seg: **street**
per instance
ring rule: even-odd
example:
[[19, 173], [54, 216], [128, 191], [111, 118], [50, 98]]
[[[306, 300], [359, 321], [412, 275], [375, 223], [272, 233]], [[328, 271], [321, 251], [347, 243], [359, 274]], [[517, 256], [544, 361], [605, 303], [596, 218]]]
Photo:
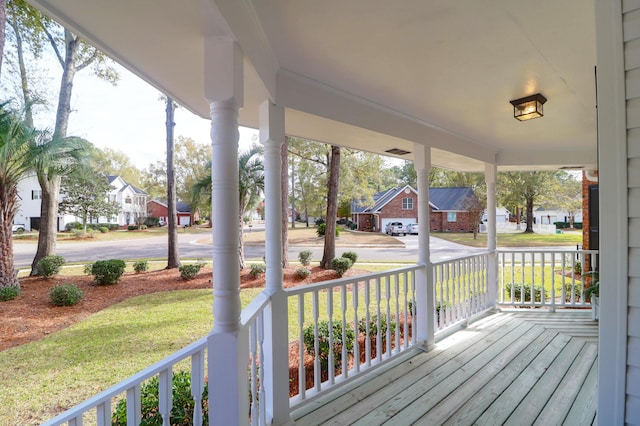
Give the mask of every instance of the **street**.
[[[62, 256], [69, 262], [79, 262], [112, 259], [167, 258], [167, 236], [113, 241], [90, 241], [74, 242], [62, 241], [57, 243], [56, 254]], [[359, 257], [359, 262], [370, 262], [391, 261], [406, 262], [417, 261], [418, 253], [418, 236], [408, 235], [397, 239], [404, 243], [406, 247], [336, 247], [336, 256], [341, 255], [345, 251], [355, 251]], [[210, 242], [209, 233], [205, 232], [199, 234], [178, 234], [178, 251], [181, 258], [190, 258], [211, 259], [213, 251]], [[479, 252], [484, 249], [468, 247], [437, 238], [432, 236], [430, 245], [431, 253], [431, 258], [434, 262]], [[16, 267], [21, 268], [28, 267], [33, 259], [36, 251], [36, 242], [20, 242], [14, 244], [14, 258]], [[320, 245], [315, 247], [289, 247], [289, 260], [296, 261], [301, 250], [311, 250], [313, 254], [313, 261], [321, 260], [323, 249]], [[264, 255], [264, 246], [245, 246], [245, 257], [250, 260], [254, 259], [261, 260]]]

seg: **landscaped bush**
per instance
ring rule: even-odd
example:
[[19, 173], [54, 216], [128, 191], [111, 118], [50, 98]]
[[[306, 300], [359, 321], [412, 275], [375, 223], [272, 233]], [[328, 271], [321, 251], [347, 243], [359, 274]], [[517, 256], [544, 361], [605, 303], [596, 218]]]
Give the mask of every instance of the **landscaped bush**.
[[79, 230], [83, 229], [83, 227], [82, 223], [78, 222], [70, 222], [65, 225], [65, 230], [68, 231], [76, 230], [81, 229]]
[[347, 258], [343, 257], [339, 257], [341, 258], [334, 258], [332, 261], [332, 269], [336, 271], [337, 275], [341, 278], [347, 270], [352, 266], [351, 260]]
[[316, 227], [320, 226], [321, 224], [325, 224], [325, 220], [322, 218], [318, 218], [314, 220], [316, 221], [314, 222]]
[[134, 225], [128, 225], [127, 227], [128, 231], [138, 230], [138, 226]]
[[[512, 285], [511, 283], [507, 283], [505, 286], [506, 299], [510, 299], [511, 295], [511, 289], [514, 285], [514, 298], [511, 302], [531, 302], [531, 285], [527, 284], [524, 285], [524, 301], [522, 298], [522, 285], [518, 283]], [[541, 301], [542, 293], [543, 290], [541, 286], [537, 285], [534, 285], [534, 289], [535, 301], [537, 302]], [[544, 296], [547, 300], [549, 297], [548, 291], [544, 290]]]
[[145, 219], [145, 223], [144, 224], [149, 227], [155, 227], [160, 226], [160, 222], [158, 217], [157, 217], [150, 216]]
[[[191, 376], [189, 372], [181, 371], [179, 372], [174, 372], [172, 378], [172, 393], [173, 407], [171, 413], [169, 424], [174, 425], [189, 426], [193, 425], [193, 416], [195, 403], [191, 393]], [[147, 382], [141, 386], [142, 416], [140, 426], [146, 426], [159, 425], [163, 424], [161, 415], [159, 412], [159, 381], [156, 375]], [[112, 426], [127, 426], [126, 405], [126, 399], [122, 398], [116, 405], [112, 418]], [[203, 425], [209, 425], [208, 414], [208, 383], [205, 382], [202, 397]]]
[[[319, 225], [318, 226], [316, 232], [318, 236], [324, 236], [325, 234], [326, 229], [326, 225], [327, 224], [323, 223]], [[338, 228], [336, 225], [335, 231], [335, 235], [338, 236], [339, 236], [340, 232], [339, 226]]]
[[312, 255], [312, 251], [308, 250], [304, 250], [299, 253], [298, 258], [302, 265], [305, 266], [309, 266], [311, 262]]
[[109, 228], [102, 226], [98, 228], [99, 232], [104, 234], [109, 232]]
[[198, 262], [200, 263], [182, 265], [179, 268], [180, 275], [183, 280], [190, 280], [195, 279], [200, 270], [205, 264]]
[[[397, 326], [396, 321], [391, 321], [389, 325], [387, 323], [387, 318], [383, 314], [380, 318], [380, 331], [383, 341], [386, 337], [387, 329], [390, 329], [391, 334], [395, 333]], [[369, 327], [369, 336], [376, 336], [378, 331], [378, 318], [376, 314], [370, 316]], [[366, 334], [366, 318], [362, 318], [358, 323], [358, 329], [361, 334]]]
[[[348, 323], [345, 329], [345, 338], [343, 341], [343, 331], [341, 322], [337, 321], [332, 325], [333, 333], [332, 339], [333, 347], [333, 352], [336, 369], [341, 365], [342, 357], [342, 349], [344, 343], [348, 352], [353, 349], [353, 345], [355, 338], [355, 334], [353, 328]], [[322, 368], [326, 370], [328, 367], [328, 363], [330, 350], [329, 341], [329, 321], [320, 321], [318, 324], [318, 354]], [[307, 353], [312, 356], [316, 357], [314, 342], [315, 342], [314, 325], [310, 325], [304, 329], [303, 338]]]
[[133, 265], [134, 271], [137, 273], [145, 272], [149, 269], [148, 262], [149, 261], [144, 260], [139, 260], [141, 261], [136, 261]]
[[19, 294], [20, 292], [20, 287], [18, 286], [0, 286], [0, 301], [7, 301], [15, 299]]
[[352, 266], [356, 263], [358, 257], [357, 253], [356, 253], [352, 251], [348, 251], [348, 252], [343, 253], [341, 257], [351, 260]]
[[92, 274], [93, 263], [89, 263], [85, 265], [83, 270], [85, 274], [90, 275]]
[[305, 268], [298, 268], [295, 273], [295, 275], [297, 278], [302, 280], [303, 279], [307, 278], [311, 273], [311, 272], [309, 269]]
[[50, 299], [51, 303], [55, 306], [69, 306], [74, 305], [80, 301], [85, 294], [78, 288], [76, 284], [70, 283], [54, 286], [50, 291]]
[[66, 262], [63, 257], [59, 256], [51, 255], [53, 256], [47, 256], [39, 260], [36, 265], [36, 269], [38, 274], [46, 279], [48, 279], [57, 274], [58, 274], [61, 268]]
[[100, 261], [96, 261], [91, 268], [91, 274], [94, 275], [94, 283], [98, 285], [112, 285], [117, 283], [124, 272], [126, 265], [123, 260], [111, 259], [112, 260]]
[[264, 264], [251, 264], [250, 267], [250, 271], [249, 273], [252, 278], [255, 279], [266, 271], [266, 268]]

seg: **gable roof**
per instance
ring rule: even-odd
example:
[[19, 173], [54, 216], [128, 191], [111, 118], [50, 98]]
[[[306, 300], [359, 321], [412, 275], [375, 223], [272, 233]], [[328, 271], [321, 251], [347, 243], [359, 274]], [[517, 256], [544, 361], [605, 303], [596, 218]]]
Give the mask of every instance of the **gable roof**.
[[[176, 203], [176, 207], [177, 213], [190, 213], [191, 211], [191, 207], [189, 203], [181, 201], [177, 201]], [[156, 198], [152, 200], [147, 203], [156, 203], [166, 208], [168, 208], [167, 201], [165, 198]]]
[[[429, 188], [429, 204], [434, 210], [445, 211], [461, 211], [466, 210], [465, 200], [469, 197], [476, 199], [475, 195], [470, 187], [448, 187], [444, 188]], [[384, 206], [399, 195], [403, 194], [407, 188], [417, 194], [417, 191], [412, 187], [408, 185], [400, 188], [392, 188], [388, 190], [373, 194], [374, 204], [372, 207], [363, 206], [358, 200], [352, 200], [352, 213], [379, 213]]]

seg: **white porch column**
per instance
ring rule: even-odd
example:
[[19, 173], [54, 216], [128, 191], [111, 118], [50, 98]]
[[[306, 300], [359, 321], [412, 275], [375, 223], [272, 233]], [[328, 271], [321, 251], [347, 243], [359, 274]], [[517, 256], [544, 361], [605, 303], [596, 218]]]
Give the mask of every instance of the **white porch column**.
[[487, 248], [490, 253], [487, 273], [488, 293], [488, 305], [495, 306], [497, 302], [497, 280], [498, 276], [497, 272], [498, 268], [496, 250], [497, 246], [496, 221], [496, 210], [497, 206], [496, 197], [496, 190], [497, 168], [495, 164], [485, 163], [485, 179], [487, 191]]
[[428, 177], [431, 166], [431, 153], [430, 148], [414, 143], [414, 166], [417, 173], [418, 195], [418, 221], [419, 225], [418, 244], [418, 264], [425, 267], [416, 273], [416, 289], [417, 341], [425, 345], [429, 350], [434, 344], [434, 297], [433, 270], [430, 260], [430, 219], [429, 196], [429, 184]]
[[289, 406], [288, 334], [288, 319], [287, 296], [283, 289], [282, 250], [282, 216], [281, 199], [288, 196], [281, 193], [281, 148], [285, 138], [284, 108], [275, 105], [270, 101], [264, 101], [260, 107], [260, 141], [264, 146], [265, 174], [265, 223], [266, 245], [265, 249], [266, 265], [266, 291], [271, 297], [271, 304], [265, 311], [264, 325], [265, 335], [263, 346], [264, 354], [264, 382], [267, 423], [277, 425], [290, 423]]
[[249, 412], [247, 374], [248, 350], [248, 336], [241, 331], [240, 317], [241, 313], [238, 247], [238, 215], [239, 207], [238, 184], [238, 113], [243, 101], [242, 83], [243, 79], [242, 54], [238, 45], [228, 38], [210, 37], [205, 40], [205, 96], [210, 101], [212, 153], [212, 177], [213, 269], [213, 305], [214, 327], [208, 338], [208, 355], [210, 418], [210, 424], [240, 425], [247, 424]]

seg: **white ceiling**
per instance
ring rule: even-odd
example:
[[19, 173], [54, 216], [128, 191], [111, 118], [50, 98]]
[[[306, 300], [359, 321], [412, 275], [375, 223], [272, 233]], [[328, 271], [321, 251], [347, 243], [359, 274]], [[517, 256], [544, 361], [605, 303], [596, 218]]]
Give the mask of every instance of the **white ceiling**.
[[[209, 108], [204, 98], [204, 37], [211, 34], [231, 36], [238, 41], [245, 55], [245, 106], [241, 114], [241, 124], [257, 128], [258, 104], [268, 97], [286, 109], [286, 131], [293, 135], [380, 153], [391, 147], [414, 151], [414, 143], [432, 146], [434, 164], [464, 170], [482, 170], [484, 162], [497, 162], [500, 169], [558, 168], [565, 165], [595, 168], [597, 159], [596, 131], [594, 6], [585, 0], [544, 0], [536, 2], [457, 0], [321, 0], [133, 0], [29, 0], [100, 47], [127, 67], [198, 114], [207, 116]], [[543, 118], [525, 122], [515, 121], [510, 100], [539, 92], [548, 98]], [[400, 157], [412, 159], [412, 154]]]

